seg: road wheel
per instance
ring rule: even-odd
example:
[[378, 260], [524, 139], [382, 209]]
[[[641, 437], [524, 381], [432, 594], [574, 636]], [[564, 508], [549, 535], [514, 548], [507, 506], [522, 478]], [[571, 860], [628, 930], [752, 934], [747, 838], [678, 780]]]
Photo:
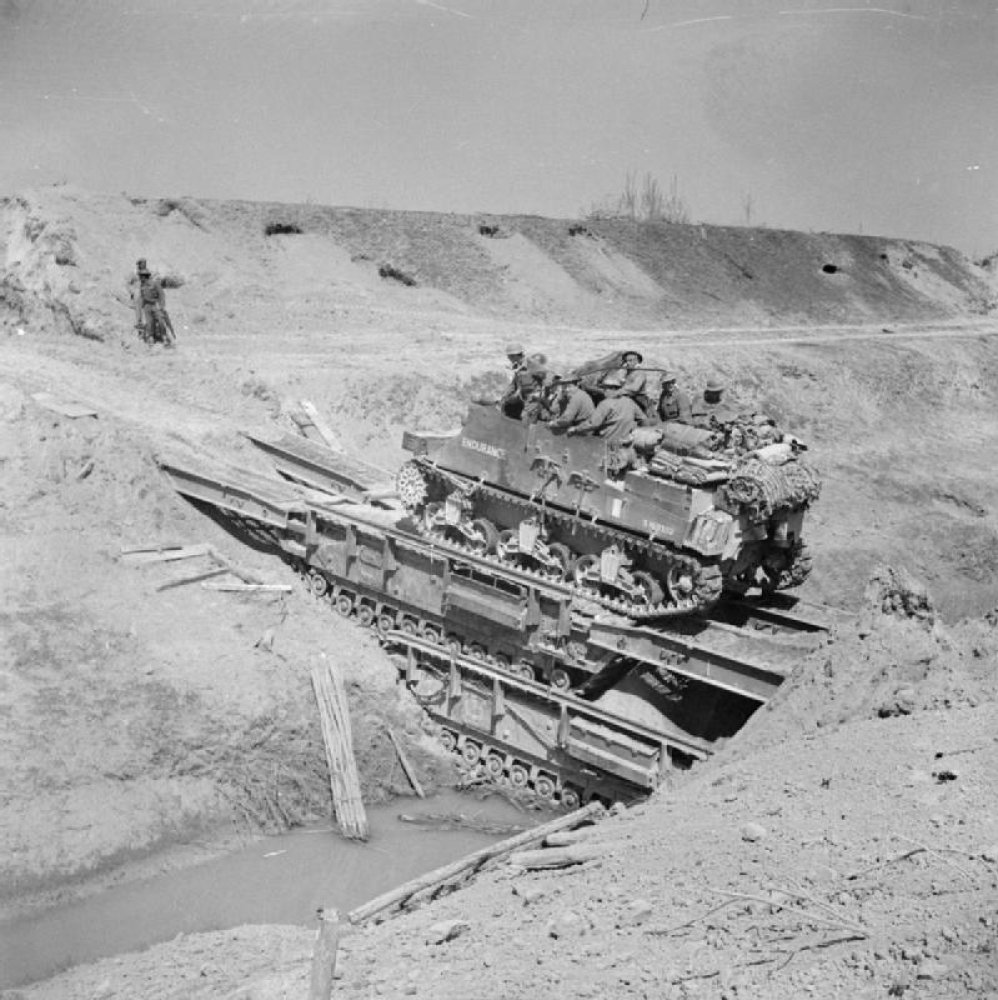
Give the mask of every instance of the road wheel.
[[353, 611], [354, 601], [353, 596], [346, 592], [342, 592], [335, 598], [335, 607], [338, 613], [346, 617], [350, 616]]
[[317, 570], [313, 570], [308, 573], [308, 586], [310, 590], [316, 597], [320, 598], [325, 597], [329, 590], [329, 581], [322, 573]]
[[572, 551], [565, 545], [561, 543], [553, 543], [548, 547], [549, 555], [556, 560], [557, 566], [548, 568], [548, 572], [556, 579], [566, 579], [570, 574], [574, 557]]
[[643, 571], [633, 573], [633, 582], [642, 595], [644, 602], [648, 607], [653, 608], [660, 604], [664, 598], [664, 589], [652, 575]]
[[562, 789], [560, 796], [560, 804], [568, 811], [573, 811], [579, 808], [581, 804], [581, 795], [574, 787], [566, 785]]
[[482, 555], [495, 552], [499, 537], [499, 532], [492, 522], [484, 518], [478, 518], [471, 522], [472, 534], [467, 540], [473, 551]]
[[579, 586], [599, 586], [599, 576], [600, 558], [595, 555], [585, 555], [577, 559], [572, 566], [571, 574], [573, 582]]
[[454, 752], [457, 745], [457, 738], [454, 732], [446, 729], [442, 729], [439, 735], [439, 741], [444, 750], [448, 752]]
[[496, 780], [503, 775], [505, 768], [505, 763], [503, 757], [497, 754], [491, 754], [486, 758], [485, 769], [490, 778]]
[[529, 783], [529, 771], [523, 764], [515, 763], [510, 767], [509, 777], [511, 786], [520, 789], [525, 788]]
[[545, 774], [539, 774], [534, 782], [534, 790], [538, 797], [546, 801], [553, 801], [556, 791], [556, 784], [553, 778]]
[[376, 615], [375, 609], [371, 605], [363, 604], [358, 607], [357, 612], [357, 621], [363, 627], [369, 627], [374, 623]]
[[469, 740], [463, 744], [461, 751], [462, 758], [468, 765], [475, 765], [479, 763], [481, 752], [481, 747], [473, 741]]
[[556, 689], [562, 691], [568, 691], [571, 687], [571, 681], [570, 676], [567, 671], [562, 668], [554, 668], [550, 674], [550, 684]]

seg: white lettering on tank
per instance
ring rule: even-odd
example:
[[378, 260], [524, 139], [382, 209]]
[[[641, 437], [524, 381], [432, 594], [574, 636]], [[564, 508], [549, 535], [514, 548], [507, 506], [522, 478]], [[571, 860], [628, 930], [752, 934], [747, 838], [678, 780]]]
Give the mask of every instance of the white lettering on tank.
[[505, 459], [506, 455], [506, 450], [497, 446], [463, 436], [461, 438], [461, 444], [463, 448], [483, 454], [499, 460]]

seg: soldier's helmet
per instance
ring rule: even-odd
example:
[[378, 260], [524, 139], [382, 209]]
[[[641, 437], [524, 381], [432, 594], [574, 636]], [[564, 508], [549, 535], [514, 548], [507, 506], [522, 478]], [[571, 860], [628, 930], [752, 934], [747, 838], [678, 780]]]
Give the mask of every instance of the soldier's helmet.
[[505, 352], [506, 356], [521, 356], [525, 353], [523, 345], [519, 343], [514, 342], [506, 345]]
[[643, 363], [643, 355], [639, 352], [635, 350], [624, 350], [621, 355], [622, 361], [626, 362], [629, 357], [635, 357], [638, 365]]
[[724, 391], [725, 385], [718, 377], [712, 377], [708, 379], [704, 391], [718, 393]]
[[150, 275], [151, 273], [145, 258], [137, 260], [136, 268], [138, 275]]
[[606, 375], [601, 382], [602, 387], [610, 389], [619, 388], [625, 384], [625, 380], [624, 376], [617, 372], [613, 372]]
[[664, 386], [676, 383], [677, 379], [676, 374], [665, 369], [661, 374], [660, 382]]

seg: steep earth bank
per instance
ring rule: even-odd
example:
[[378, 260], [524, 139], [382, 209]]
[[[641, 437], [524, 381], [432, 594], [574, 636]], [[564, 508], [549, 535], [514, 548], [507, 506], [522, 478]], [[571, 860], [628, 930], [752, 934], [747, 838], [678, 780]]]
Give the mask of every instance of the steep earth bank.
[[[455, 426], [468, 396], [502, 385], [502, 344], [518, 338], [563, 369], [626, 342], [675, 369], [691, 390], [720, 373], [741, 405], [768, 410], [809, 441], [826, 489], [808, 525], [817, 565], [806, 594], [858, 612], [869, 573], [882, 563], [903, 563], [929, 583], [943, 624], [928, 633], [917, 623], [882, 623], [864, 639], [844, 635], [797, 683], [813, 700], [781, 703], [783, 749], [741, 759], [754, 745], [750, 729], [714, 764], [650, 804], [625, 830], [630, 847], [589, 877], [552, 876], [526, 952], [516, 956], [502, 943], [524, 916], [502, 877], [436, 910], [491, 914], [497, 932], [457, 959], [449, 950], [423, 952], [421, 914], [363, 939], [350, 983], [378, 977], [365, 964], [394, 932], [405, 942], [382, 990], [416, 968], [414, 991], [457, 996], [472, 976], [494, 976], [495, 995], [522, 995], [549, 958], [552, 995], [574, 996], [577, 946], [566, 948], [544, 930], [565, 902], [592, 913], [588, 969], [608, 961], [602, 995], [638, 995], [646, 938], [616, 950], [618, 904], [645, 893], [662, 914], [713, 905], [679, 876], [703, 867], [705, 885], [735, 886], [739, 851], [774, 851], [766, 877], [785, 887], [784, 869], [836, 810], [837, 840], [860, 864], [898, 831], [969, 855], [996, 838], [986, 825], [987, 757], [974, 750], [969, 781], [908, 780], [901, 762], [960, 726], [972, 737], [990, 720], [994, 647], [985, 613], [994, 609], [998, 516], [993, 504], [998, 357], [985, 274], [949, 251], [873, 239], [606, 223], [588, 233], [548, 220], [486, 220], [496, 233], [480, 233], [477, 220], [301, 207], [138, 201], [56, 188], [8, 200], [1, 212], [0, 341], [4, 370], [0, 404], [0, 545], [11, 572], [3, 577], [4, 786], [0, 826], [1, 885], [8, 903], [41, 886], [64, 892], [71, 881], [202, 830], [274, 828], [328, 808], [325, 767], [308, 687], [308, 668], [325, 653], [348, 675], [364, 779], [371, 797], [403, 789], [387, 755], [386, 722], [409, 735], [420, 768], [432, 783], [437, 763], [412, 709], [394, 696], [392, 668], [370, 639], [316, 605], [301, 588], [284, 597], [244, 597], [157, 586], [188, 568], [126, 566], [119, 558], [121, 545], [203, 541], [276, 582], [295, 582], [290, 570], [173, 496], [154, 469], [154, 453], [178, 447], [247, 465], [258, 461], [238, 431], [286, 429], [301, 397], [313, 399], [333, 422], [346, 448], [393, 468], [403, 426]], [[253, 933], [176, 944], [126, 966], [121, 984], [107, 968], [37, 988], [40, 996], [92, 996], [95, 988], [155, 996], [203, 954], [236, 957], [245, 977], [222, 983], [205, 957], [198, 988], [223, 992], [246, 985], [262, 961], [299, 963], [306, 938]], [[139, 255], [174, 278], [168, 300], [181, 341], [174, 353], [140, 348], [132, 334], [124, 280]], [[976, 880], [942, 928], [971, 927], [991, 875], [979, 853], [959, 864]], [[728, 843], [742, 818], [765, 819], [779, 804], [786, 833], [757, 848]], [[857, 962], [884, 962], [917, 985], [915, 959], [859, 943]], [[35, 401], [39, 391], [91, 405], [97, 416], [67, 419]], [[869, 825], [855, 806], [871, 789], [902, 811]], [[958, 838], [941, 838], [934, 798], [955, 795]], [[837, 761], [829, 793], [811, 774], [821, 748]], [[730, 802], [710, 784], [726, 767], [744, 769]], [[714, 973], [698, 985], [674, 983], [674, 995], [721, 995]], [[825, 960], [817, 945], [793, 956], [787, 975]], [[928, 955], [905, 926], [891, 924], [891, 938]], [[916, 859], [931, 897], [935, 854]], [[716, 927], [698, 968], [729, 939]], [[913, 886], [912, 923], [930, 906]], [[854, 863], [851, 855], [824, 859], [840, 873]], [[822, 677], [844, 678], [841, 691], [827, 690]], [[385, 265], [417, 284], [379, 275]], [[267, 224], [302, 229], [265, 236]], [[960, 931], [975, 948], [985, 931]], [[662, 966], [642, 974], [670, 982]], [[753, 275], [735, 278], [733, 258]], [[272, 995], [258, 982], [245, 995]], [[255, 644], [271, 628], [273, 647]]]

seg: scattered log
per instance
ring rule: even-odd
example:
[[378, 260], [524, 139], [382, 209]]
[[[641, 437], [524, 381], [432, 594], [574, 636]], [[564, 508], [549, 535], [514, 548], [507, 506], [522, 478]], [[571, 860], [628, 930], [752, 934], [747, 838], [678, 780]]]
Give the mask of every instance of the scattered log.
[[597, 828], [594, 824], [569, 831], [560, 831], [552, 834], [545, 838], [544, 846], [553, 848], [558, 847], [566, 847], [588, 841]]
[[265, 582], [263, 578], [257, 574], [234, 565], [218, 552], [214, 547], [210, 547], [210, 554], [215, 561], [220, 565], [226, 566], [231, 574], [235, 576], [246, 584], [262, 584]]
[[402, 746], [391, 728], [387, 728], [387, 734], [394, 747], [403, 770], [417, 796], [421, 799], [425, 798], [425, 794], [416, 774], [403, 750]]
[[126, 556], [130, 565], [140, 565], [171, 561], [175, 561], [208, 555], [214, 558], [215, 554], [210, 544], [203, 543], [181, 547], [173, 547], [163, 550], [139, 550], [122, 554]]
[[312, 955], [309, 1000], [331, 1000], [337, 957], [338, 943], [341, 929], [338, 912], [334, 910], [325, 910], [321, 908], [317, 911], [319, 925]]
[[342, 679], [329, 660], [324, 665], [314, 667], [311, 674], [312, 684], [318, 706], [326, 751], [336, 818], [342, 832], [347, 838], [366, 840], [370, 832], [361, 795], [360, 783], [353, 748], [348, 705]]
[[319, 433], [326, 446], [335, 451], [343, 451], [342, 446], [336, 434], [329, 425], [312, 402], [303, 398], [300, 402], [301, 407]]
[[179, 549], [183, 547], [181, 543], [148, 543], [140, 545], [125, 547], [121, 547], [120, 552], [121, 556], [150, 552], [161, 552]]
[[62, 400], [47, 392], [32, 393], [32, 397], [39, 406], [71, 419], [77, 419], [83, 417], [98, 417], [98, 411], [86, 405], [71, 401]]
[[190, 576], [176, 579], [163, 583], [156, 587], [156, 591], [158, 592], [184, 585], [197, 582], [228, 573], [229, 569], [226, 567], [216, 567], [210, 570]]
[[561, 848], [547, 848], [519, 851], [510, 855], [508, 863], [530, 870], [560, 868], [583, 863], [603, 857], [620, 844], [616, 843], [588, 844], [576, 844]]
[[412, 880], [360, 906], [349, 913], [348, 918], [352, 924], [360, 924], [392, 909], [403, 906], [419, 893], [436, 888], [458, 878], [467, 878], [475, 874], [488, 863], [505, 857], [515, 851], [542, 843], [545, 837], [561, 829], [571, 829], [602, 814], [603, 806], [597, 802], [592, 802], [582, 808], [526, 832], [476, 851], [457, 861]]

